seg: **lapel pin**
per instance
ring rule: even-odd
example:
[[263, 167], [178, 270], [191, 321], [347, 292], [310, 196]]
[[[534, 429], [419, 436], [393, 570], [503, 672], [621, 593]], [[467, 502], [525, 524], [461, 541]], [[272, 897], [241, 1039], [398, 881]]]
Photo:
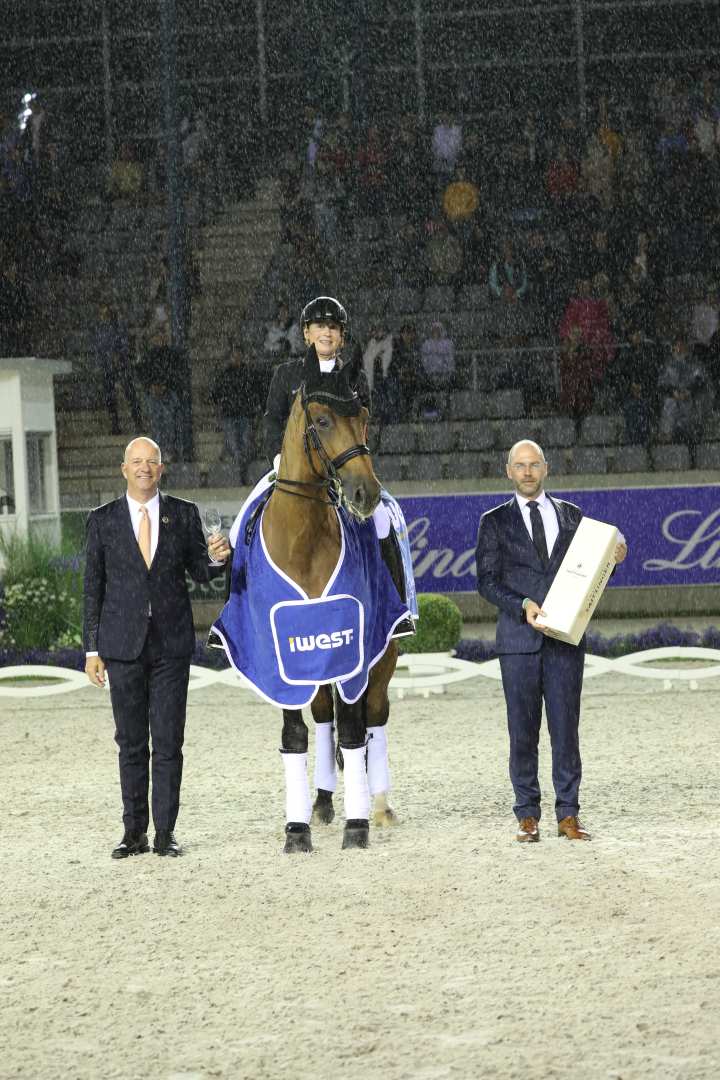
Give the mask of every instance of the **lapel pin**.
[[164, 525], [168, 525], [170, 519], [166, 516], [162, 516], [161, 520]]

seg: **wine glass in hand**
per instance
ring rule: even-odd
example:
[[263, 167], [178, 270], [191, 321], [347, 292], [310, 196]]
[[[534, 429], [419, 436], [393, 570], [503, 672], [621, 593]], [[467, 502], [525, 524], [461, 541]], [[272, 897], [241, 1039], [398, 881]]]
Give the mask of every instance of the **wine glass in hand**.
[[222, 527], [222, 516], [218, 509], [211, 507], [206, 509], [203, 514], [203, 522], [209, 536], [220, 534]]

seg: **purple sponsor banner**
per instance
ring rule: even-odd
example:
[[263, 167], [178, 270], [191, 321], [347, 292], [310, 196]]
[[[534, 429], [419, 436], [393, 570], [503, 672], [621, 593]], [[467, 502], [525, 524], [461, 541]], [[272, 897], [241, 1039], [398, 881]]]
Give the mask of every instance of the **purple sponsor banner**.
[[[550, 492], [577, 504], [587, 516], [616, 525], [624, 535], [628, 544], [628, 558], [618, 567], [608, 587], [625, 587], [720, 584], [720, 487], [713, 485], [694, 486], [623, 488]], [[407, 522], [418, 592], [474, 591], [476, 587], [475, 552], [478, 522], [483, 513], [507, 500], [510, 493], [446, 495], [398, 498]]]

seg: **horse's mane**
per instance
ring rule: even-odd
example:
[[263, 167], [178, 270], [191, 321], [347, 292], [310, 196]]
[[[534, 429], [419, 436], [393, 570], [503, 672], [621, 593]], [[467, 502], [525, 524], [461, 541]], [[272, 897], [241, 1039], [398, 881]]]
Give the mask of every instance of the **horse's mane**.
[[352, 371], [349, 365], [344, 365], [326, 374], [321, 371], [315, 347], [313, 344], [306, 352], [303, 368], [303, 381], [301, 387], [301, 399], [303, 407], [312, 402], [323, 404], [340, 416], [358, 416], [363, 406], [359, 396], [350, 383]]

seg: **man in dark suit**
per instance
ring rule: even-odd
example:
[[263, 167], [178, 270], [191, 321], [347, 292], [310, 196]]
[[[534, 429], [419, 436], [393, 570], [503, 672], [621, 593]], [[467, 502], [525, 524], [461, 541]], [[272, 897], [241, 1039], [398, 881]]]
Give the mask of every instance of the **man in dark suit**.
[[[552, 767], [558, 834], [578, 841], [591, 839], [578, 818], [581, 765], [579, 742], [579, 717], [585, 655], [585, 639], [576, 647], [551, 638], [537, 622], [543, 602], [582, 517], [582, 511], [572, 503], [549, 496], [544, 490], [548, 467], [541, 447], [526, 439], [512, 447], [505, 470], [515, 489], [515, 497], [481, 516], [476, 553], [478, 592], [499, 610], [496, 638], [506, 702], [510, 743], [510, 776], [515, 795], [514, 810], [519, 823], [516, 839], [522, 843], [539, 840], [540, 790], [538, 779], [538, 746], [543, 700], [552, 748]], [[620, 563], [628, 552], [623, 540], [616, 546], [615, 561]]]
[[125, 835], [112, 853], [113, 859], [148, 852], [149, 735], [152, 739], [152, 814], [156, 832], [153, 850], [160, 855], [177, 856], [182, 852], [173, 832], [178, 812], [183, 759], [182, 753], [190, 659], [196, 643], [186, 573], [199, 583], [224, 573], [224, 563], [231, 551], [224, 536], [213, 533], [206, 544], [197, 507], [192, 503], [158, 492], [162, 468], [160, 448], [152, 440], [141, 437], [129, 443], [121, 469], [127, 483], [127, 494], [92, 511], [88, 517], [84, 590], [84, 641], [87, 674], [92, 684], [103, 687], [108, 673], [118, 747]]

